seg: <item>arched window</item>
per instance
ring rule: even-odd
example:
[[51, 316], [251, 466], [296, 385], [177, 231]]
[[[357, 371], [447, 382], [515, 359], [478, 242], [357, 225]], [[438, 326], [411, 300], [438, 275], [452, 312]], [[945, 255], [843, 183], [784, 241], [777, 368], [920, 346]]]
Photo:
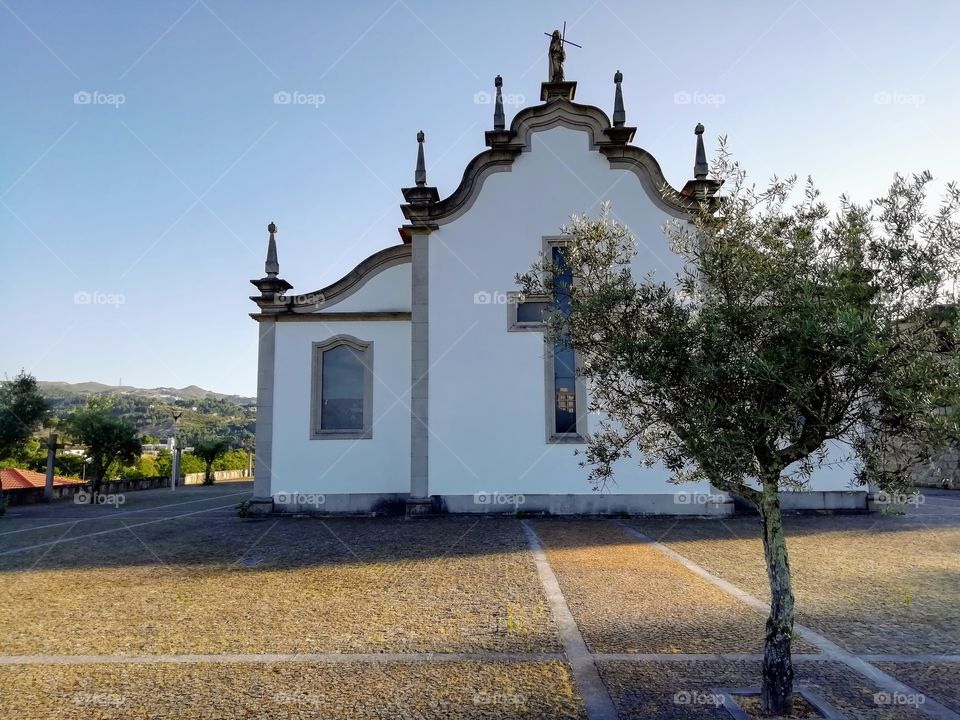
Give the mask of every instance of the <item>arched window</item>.
[[372, 437], [372, 405], [373, 351], [372, 342], [363, 342], [351, 336], [341, 335], [313, 345], [311, 421], [311, 439], [363, 439]]

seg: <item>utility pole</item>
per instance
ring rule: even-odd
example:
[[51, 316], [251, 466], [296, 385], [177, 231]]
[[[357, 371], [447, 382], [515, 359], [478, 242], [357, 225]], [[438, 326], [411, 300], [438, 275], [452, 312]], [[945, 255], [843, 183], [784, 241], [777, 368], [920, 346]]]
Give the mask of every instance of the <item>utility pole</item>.
[[48, 438], [45, 443], [48, 453], [47, 458], [45, 484], [43, 498], [45, 502], [50, 502], [53, 498], [54, 475], [56, 451], [65, 446], [57, 444], [57, 434], [51, 430]]
[[180, 478], [181, 454], [181, 449], [178, 434], [178, 424], [183, 412], [178, 413], [171, 412], [174, 421], [173, 444], [173, 453], [171, 473], [171, 491], [175, 490]]

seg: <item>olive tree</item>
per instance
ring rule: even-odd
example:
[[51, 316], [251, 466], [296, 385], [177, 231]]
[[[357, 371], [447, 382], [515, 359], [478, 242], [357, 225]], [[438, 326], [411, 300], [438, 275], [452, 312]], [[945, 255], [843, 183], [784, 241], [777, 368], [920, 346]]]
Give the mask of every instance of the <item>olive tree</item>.
[[929, 456], [947, 431], [944, 413], [935, 412], [943, 395], [958, 388], [956, 314], [937, 312], [960, 267], [959, 190], [950, 184], [940, 207], [927, 210], [928, 173], [895, 178], [886, 196], [863, 205], [842, 197], [835, 212], [830, 212], [810, 180], [801, 190], [795, 178], [775, 179], [761, 189], [752, 184], [722, 144], [712, 169], [724, 192], [702, 200], [688, 223], [673, 222], [663, 227], [673, 251], [683, 259], [683, 270], [673, 278], [635, 277], [630, 265], [638, 250], [631, 232], [613, 219], [608, 205], [597, 218], [573, 216], [560, 269], [548, 255], [516, 279], [525, 293], [570, 298], [546, 320], [550, 338], [573, 348], [589, 388], [589, 408], [602, 417], [584, 452], [595, 490], [613, 482], [615, 466], [636, 451], [644, 464], [662, 463], [677, 482], [708, 481], [717, 489], [742, 496], [758, 509], [771, 598], [762, 669], [762, 702], [766, 712], [787, 714], [792, 707], [794, 599], [780, 504], [781, 491], [802, 488], [820, 464], [850, 460], [852, 482], [884, 490], [902, 490], [908, 481], [910, 465]]
[[91, 502], [95, 502], [101, 485], [113, 463], [129, 466], [141, 456], [142, 446], [135, 428], [124, 420], [111, 414], [108, 409], [93, 405], [74, 412], [66, 420], [65, 427], [68, 433], [73, 439], [86, 447], [86, 454], [90, 464], [90, 494]]

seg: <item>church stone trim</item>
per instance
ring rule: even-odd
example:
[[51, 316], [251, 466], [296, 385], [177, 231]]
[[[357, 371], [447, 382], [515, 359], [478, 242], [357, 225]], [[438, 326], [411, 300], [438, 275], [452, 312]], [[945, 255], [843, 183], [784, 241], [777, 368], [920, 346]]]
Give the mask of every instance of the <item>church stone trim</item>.
[[[404, 311], [356, 311], [354, 312], [316, 312], [308, 314], [286, 314], [269, 317], [278, 322], [315, 322], [322, 323], [344, 321], [359, 321], [374, 322], [393, 321], [410, 322], [412, 313]], [[251, 314], [256, 321], [263, 317], [255, 314]]]
[[401, 205], [401, 210], [411, 223], [400, 230], [405, 242], [409, 242], [413, 227], [436, 227], [453, 221], [469, 209], [478, 196], [487, 177], [495, 172], [511, 171], [514, 160], [522, 153], [532, 150], [532, 136], [534, 132], [560, 126], [588, 132], [590, 149], [602, 152], [614, 169], [629, 169], [637, 175], [646, 194], [659, 208], [680, 219], [687, 219], [698, 206], [698, 199], [684, 195], [669, 184], [655, 158], [647, 150], [627, 144], [633, 135], [629, 128], [615, 128], [604, 111], [594, 106], [575, 103], [564, 98], [554, 98], [545, 104], [524, 108], [513, 118], [510, 131], [495, 131], [488, 134], [487, 139], [490, 149], [480, 153], [469, 162], [459, 185], [448, 197], [433, 203]]
[[254, 491], [250, 509], [259, 515], [273, 511], [272, 488], [272, 453], [274, 382], [276, 342], [276, 325], [272, 318], [264, 318], [258, 325], [258, 370], [257, 393], [257, 419], [255, 431], [256, 447], [254, 477]]
[[[310, 440], [351, 440], [372, 438], [372, 423], [374, 363], [373, 342], [363, 341], [351, 335], [340, 334], [323, 341], [312, 343], [311, 371]], [[364, 366], [363, 425], [362, 429], [346, 431], [338, 430], [323, 430], [321, 426], [323, 353], [341, 345], [352, 347], [362, 353], [362, 362]]]
[[411, 359], [410, 486], [410, 494], [407, 504], [407, 512], [411, 515], [429, 514], [432, 510], [432, 504], [429, 498], [429, 436], [428, 415], [429, 363], [429, 251], [427, 244], [429, 229], [422, 233], [417, 232], [411, 235], [412, 255], [411, 282]]
[[301, 295], [295, 296], [291, 299], [296, 303], [297, 298], [308, 298], [312, 296], [318, 298], [314, 303], [294, 304], [291, 309], [296, 313], [312, 313], [346, 299], [359, 290], [374, 277], [388, 269], [400, 265], [410, 263], [412, 255], [410, 245], [398, 244], [379, 251], [363, 260], [352, 270], [339, 280], [319, 290]]
[[521, 302], [538, 303], [550, 303], [551, 299], [544, 295], [526, 295], [517, 291], [507, 291], [506, 296], [507, 300], [506, 304], [507, 314], [507, 332], [543, 332], [545, 327], [545, 323], [541, 321], [537, 322], [531, 321], [526, 321], [522, 322], [518, 320], [518, 306]]

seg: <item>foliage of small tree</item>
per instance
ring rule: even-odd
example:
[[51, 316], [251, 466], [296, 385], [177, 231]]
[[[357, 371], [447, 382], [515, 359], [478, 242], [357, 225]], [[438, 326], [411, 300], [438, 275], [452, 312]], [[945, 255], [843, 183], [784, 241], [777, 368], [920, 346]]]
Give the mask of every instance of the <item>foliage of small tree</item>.
[[627, 228], [612, 220], [607, 206], [599, 219], [573, 217], [563, 260], [574, 276], [572, 288], [557, 285], [563, 275], [547, 255], [518, 280], [525, 293], [553, 296], [558, 289], [570, 294], [570, 311], [550, 314], [548, 336], [573, 348], [589, 388], [590, 409], [605, 418], [590, 437], [585, 459], [595, 488], [613, 481], [615, 466], [637, 450], [646, 464], [663, 463], [676, 482], [703, 481], [748, 499], [759, 511], [766, 569], [772, 596], [762, 668], [762, 707], [771, 714], [788, 714], [792, 705], [794, 599], [780, 507], [780, 491], [801, 488], [819, 465], [838, 460], [839, 448], [855, 467], [855, 482], [895, 491], [906, 487], [910, 465], [928, 456], [956, 426], [935, 411], [943, 395], [959, 389], [956, 313], [948, 323], [934, 311], [960, 270], [960, 189], [949, 184], [943, 203], [931, 215], [926, 209], [927, 172], [909, 179], [897, 176], [885, 197], [863, 206], [843, 197], [833, 216], [809, 181], [799, 201], [793, 201], [796, 179], [774, 180], [762, 190], [752, 186], [723, 145], [712, 170], [726, 192], [702, 204], [690, 224], [671, 223], [664, 227], [672, 248], [685, 262], [685, 269], [668, 283], [630, 273], [637, 244]]
[[248, 453], [242, 449], [233, 449], [226, 453], [215, 462], [213, 467], [215, 471], [223, 470], [225, 471], [246, 470], [248, 467]]
[[172, 453], [168, 450], [162, 449], [156, 453], [155, 461], [158, 477], [162, 477], [169, 478], [171, 475], [173, 463]]
[[181, 475], [186, 475], [204, 472], [205, 466], [205, 462], [199, 457], [192, 452], [183, 452], [181, 456], [180, 469]]
[[227, 441], [220, 439], [204, 439], [195, 444], [193, 453], [205, 463], [203, 485], [210, 485], [214, 484], [213, 465], [218, 459], [229, 451], [230, 447]]
[[152, 456], [144, 455], [132, 464], [121, 468], [120, 474], [123, 479], [127, 480], [136, 479], [154, 478], [159, 476], [156, 460]]
[[72, 413], [66, 420], [65, 427], [71, 437], [86, 447], [86, 455], [89, 460], [88, 479], [90, 483], [91, 501], [95, 498], [112, 465], [130, 465], [141, 456], [141, 443], [135, 428], [123, 420], [114, 416], [105, 408], [95, 406]]
[[[49, 405], [39, 392], [36, 378], [22, 370], [17, 376], [10, 380], [0, 381], [0, 458], [7, 458], [21, 450], [34, 432], [39, 429], [49, 415]], [[0, 486], [0, 514], [3, 513], [4, 504], [2, 494], [2, 486]]]

